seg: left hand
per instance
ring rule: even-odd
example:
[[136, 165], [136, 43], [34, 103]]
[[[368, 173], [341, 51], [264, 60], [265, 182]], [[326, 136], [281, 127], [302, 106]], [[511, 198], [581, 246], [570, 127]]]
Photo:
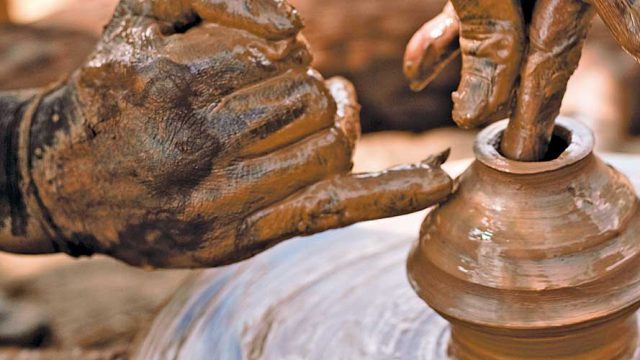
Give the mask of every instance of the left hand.
[[0, 240], [5, 249], [23, 252], [32, 243], [77, 255], [105, 253], [134, 265], [162, 267], [191, 267], [218, 266], [245, 259], [284, 240], [362, 221], [407, 213], [431, 206], [449, 194], [452, 181], [440, 167], [444, 156], [374, 174], [351, 174], [351, 156], [359, 131], [358, 106], [352, 86], [342, 78], [325, 81], [309, 66], [311, 59], [305, 40], [298, 34], [302, 24], [295, 11], [282, 0], [122, 0], [93, 55], [63, 84], [32, 102], [33, 116], [27, 113], [19, 126], [18, 159], [24, 211], [17, 212], [27, 223], [21, 235], [6, 226]]

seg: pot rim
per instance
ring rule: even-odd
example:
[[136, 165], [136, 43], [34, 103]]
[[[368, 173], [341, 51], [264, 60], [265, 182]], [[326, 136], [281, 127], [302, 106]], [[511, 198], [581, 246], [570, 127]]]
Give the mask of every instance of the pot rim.
[[583, 159], [592, 153], [595, 142], [593, 132], [583, 123], [570, 117], [558, 116], [553, 134], [566, 141], [568, 145], [558, 157], [552, 160], [535, 162], [527, 162], [512, 160], [505, 157], [497, 150], [503, 133], [507, 126], [508, 120], [501, 120], [483, 129], [478, 135], [474, 144], [474, 152], [477, 160], [489, 167], [501, 172], [516, 174], [537, 174], [557, 170], [571, 165]]

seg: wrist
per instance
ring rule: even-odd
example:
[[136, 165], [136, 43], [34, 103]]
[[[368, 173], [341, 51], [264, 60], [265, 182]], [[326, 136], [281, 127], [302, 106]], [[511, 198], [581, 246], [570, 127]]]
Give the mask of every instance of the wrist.
[[23, 194], [23, 178], [20, 168], [23, 160], [20, 155], [20, 126], [32, 103], [38, 96], [38, 90], [29, 90], [0, 94], [0, 250], [21, 253], [35, 253], [52, 252], [53, 248], [51, 243], [47, 238], [42, 228], [30, 213]]
[[[78, 226], [82, 229], [87, 228], [80, 225], [84, 220], [76, 214], [82, 214], [86, 208], [72, 200], [74, 191], [87, 188], [78, 184], [86, 173], [79, 174], [73, 171], [85, 168], [74, 161], [86, 155], [80, 148], [96, 135], [93, 128], [83, 121], [75, 86], [67, 84], [55, 84], [42, 92], [38, 99], [34, 101], [33, 114], [24, 116], [21, 126], [21, 137], [26, 139], [20, 152], [26, 166], [23, 170], [23, 181], [22, 192], [30, 212], [38, 222], [50, 244], [56, 252], [64, 252], [73, 256], [92, 255], [96, 250], [95, 239], [85, 231], [76, 231]], [[60, 147], [73, 151], [60, 155]]]
[[[64, 105], [61, 99], [65, 88], [58, 86], [56, 91], [44, 89], [29, 90], [0, 94], [0, 250], [18, 253], [49, 253], [64, 250], [56, 229], [41, 201], [39, 192], [32, 178], [32, 165], [34, 156], [38, 156], [44, 144], [51, 145], [55, 128], [62, 126], [58, 116], [49, 113], [54, 112], [63, 112]], [[55, 126], [43, 126], [42, 116], [49, 116], [48, 120]]]

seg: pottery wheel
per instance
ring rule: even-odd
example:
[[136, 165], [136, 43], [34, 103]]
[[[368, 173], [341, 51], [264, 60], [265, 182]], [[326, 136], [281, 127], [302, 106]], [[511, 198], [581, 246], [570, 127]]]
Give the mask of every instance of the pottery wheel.
[[[407, 280], [405, 262], [410, 247], [415, 240], [425, 211], [396, 218], [373, 221], [286, 242], [248, 261], [223, 268], [203, 272], [182, 288], [159, 314], [142, 342], [136, 358], [141, 359], [323, 359], [445, 359], [449, 333], [447, 323], [417, 297]], [[639, 157], [605, 154], [604, 159], [628, 175], [636, 187], [640, 189]], [[466, 164], [457, 162], [449, 166], [450, 173], [458, 174]]]

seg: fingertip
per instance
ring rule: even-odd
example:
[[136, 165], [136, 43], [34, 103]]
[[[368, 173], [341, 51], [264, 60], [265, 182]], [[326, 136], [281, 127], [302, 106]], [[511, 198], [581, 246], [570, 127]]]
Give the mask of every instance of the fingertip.
[[483, 125], [490, 114], [488, 107], [488, 99], [490, 95], [490, 90], [491, 84], [487, 79], [471, 74], [464, 74], [457, 92], [452, 93], [452, 99], [454, 106], [452, 113], [452, 117], [458, 126], [465, 128], [472, 128]]
[[327, 87], [332, 95], [338, 106], [339, 106], [343, 113], [346, 113], [348, 107], [349, 108], [358, 107], [357, 94], [355, 88], [351, 82], [347, 79], [339, 76], [334, 76], [325, 81]]
[[430, 157], [417, 164], [400, 166], [381, 173], [377, 177], [370, 174], [366, 186], [369, 190], [368, 204], [359, 207], [367, 209], [367, 213], [361, 214], [362, 218], [357, 221], [371, 220], [402, 215], [425, 209], [442, 201], [451, 193], [453, 186], [453, 181], [444, 170], [440, 168], [440, 164], [446, 156], [447, 151]]
[[336, 127], [345, 135], [349, 142], [351, 148], [353, 149], [361, 134], [360, 115], [360, 106], [358, 102], [355, 88], [351, 82], [344, 78], [340, 77], [332, 77], [325, 82], [328, 89], [336, 104]]
[[471, 128], [483, 125], [491, 121], [500, 111], [509, 106], [520, 74], [522, 57], [525, 51], [525, 27], [520, 1], [488, 0], [481, 3], [458, 0], [452, 2], [460, 19], [460, 45], [462, 53], [462, 78], [457, 92], [453, 94], [454, 108], [452, 115], [455, 122], [464, 128]]
[[425, 209], [442, 201], [452, 192], [453, 181], [439, 165], [446, 158], [447, 150], [426, 159], [423, 163], [399, 166], [379, 173], [370, 173], [339, 175], [315, 184], [275, 204], [250, 215], [239, 228], [240, 239], [244, 242], [259, 242], [274, 243], [291, 237], [309, 235], [331, 229], [343, 227], [359, 222], [397, 216]]
[[426, 40], [423, 32], [428, 23], [426, 23], [413, 35], [407, 44], [404, 54], [403, 59], [403, 70], [405, 75], [407, 79], [411, 80], [415, 77], [417, 72], [417, 68], [423, 54], [424, 48], [429, 45], [424, 43]]
[[193, 6], [197, 14], [204, 20], [218, 23], [225, 25], [244, 29], [253, 33], [271, 40], [279, 40], [296, 36], [303, 27], [303, 22], [297, 10], [286, 1], [276, 0], [242, 0], [238, 1], [220, 0], [195, 0]]

